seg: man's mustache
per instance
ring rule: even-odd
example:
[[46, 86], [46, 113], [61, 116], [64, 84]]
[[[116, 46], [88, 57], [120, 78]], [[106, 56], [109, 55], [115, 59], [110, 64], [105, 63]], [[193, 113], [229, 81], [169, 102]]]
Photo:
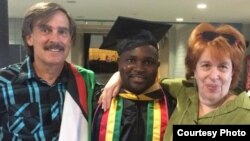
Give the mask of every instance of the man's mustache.
[[45, 45], [44, 49], [47, 50], [56, 49], [60, 51], [64, 51], [64, 46], [58, 43], [53, 43], [51, 44]]

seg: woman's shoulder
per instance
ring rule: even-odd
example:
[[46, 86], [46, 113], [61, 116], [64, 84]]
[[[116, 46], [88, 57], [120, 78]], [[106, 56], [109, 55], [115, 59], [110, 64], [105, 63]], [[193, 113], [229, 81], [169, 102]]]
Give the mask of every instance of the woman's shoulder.
[[248, 91], [244, 91], [242, 92], [237, 96], [236, 101], [236, 102], [244, 108], [248, 109], [249, 111], [250, 109], [250, 91], [246, 92]]

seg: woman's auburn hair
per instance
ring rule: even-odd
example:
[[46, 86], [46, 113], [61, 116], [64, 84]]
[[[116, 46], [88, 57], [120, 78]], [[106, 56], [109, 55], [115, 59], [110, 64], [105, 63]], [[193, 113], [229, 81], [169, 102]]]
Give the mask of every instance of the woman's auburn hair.
[[[209, 51], [215, 59], [222, 59], [228, 57], [231, 59], [233, 68], [233, 73], [232, 80], [230, 88], [233, 89], [237, 86], [240, 79], [240, 77], [242, 70], [243, 61], [245, 57], [246, 44], [245, 39], [245, 38], [237, 29], [230, 25], [226, 24], [222, 24], [218, 26], [217, 27], [211, 24], [207, 23], [202, 23], [198, 25], [197, 25], [192, 32], [189, 38], [188, 43], [187, 53], [185, 58], [186, 74], [186, 79], [191, 79], [194, 75], [194, 71], [196, 68], [197, 63], [201, 55], [204, 51], [206, 49], [210, 50]], [[210, 41], [208, 41], [202, 38], [201, 33], [206, 32], [204, 31], [215, 32], [219, 34], [229, 34], [235, 37], [237, 41], [233, 44], [229, 44], [227, 40], [221, 36], [219, 36], [214, 39]]]

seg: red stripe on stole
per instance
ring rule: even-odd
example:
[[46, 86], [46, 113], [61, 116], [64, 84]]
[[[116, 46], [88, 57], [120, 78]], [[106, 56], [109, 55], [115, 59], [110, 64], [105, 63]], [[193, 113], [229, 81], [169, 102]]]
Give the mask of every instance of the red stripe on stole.
[[160, 137], [161, 137], [160, 140], [163, 141], [163, 137], [167, 126], [168, 124], [168, 119], [169, 121], [168, 116], [168, 109], [166, 97], [163, 97], [165, 98], [160, 101], [161, 115], [161, 122]]
[[107, 110], [107, 111], [103, 113], [103, 115], [101, 119], [100, 129], [99, 134], [99, 141], [106, 141], [106, 134], [107, 124], [109, 112], [109, 110]]
[[82, 75], [77, 71], [75, 67], [71, 64], [70, 67], [71, 65], [71, 69], [75, 77], [77, 85], [78, 93], [80, 100], [81, 107], [82, 107], [86, 114], [88, 114], [87, 101], [86, 85]]

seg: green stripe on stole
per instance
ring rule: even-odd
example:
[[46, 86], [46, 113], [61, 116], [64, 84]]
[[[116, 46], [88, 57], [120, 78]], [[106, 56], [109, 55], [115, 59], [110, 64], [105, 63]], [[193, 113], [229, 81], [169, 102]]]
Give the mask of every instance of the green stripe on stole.
[[[146, 123], [147, 121], [146, 130], [146, 141], [152, 141], [153, 139], [153, 134], [154, 118], [154, 110], [156, 110], [155, 104], [159, 102], [152, 101], [148, 101], [147, 108], [147, 118]], [[123, 108], [123, 99], [122, 97], [118, 97], [116, 98], [117, 102], [117, 105], [114, 124], [113, 134], [112, 141], [119, 141], [120, 139], [120, 129], [122, 116]], [[161, 127], [158, 128], [161, 129]], [[156, 121], [159, 122], [161, 121]], [[160, 114], [159, 116], [161, 116]], [[108, 122], [107, 124], [109, 124]]]
[[113, 132], [114, 133], [113, 136], [113, 141], [119, 141], [120, 137], [120, 130], [121, 122], [123, 107], [123, 99], [120, 97], [118, 97], [117, 100], [117, 106], [115, 120], [115, 124]]
[[147, 127], [146, 131], [147, 129], [146, 134], [146, 141], [152, 141], [153, 131], [153, 121], [155, 120], [151, 120], [154, 118], [154, 102], [152, 101], [153, 102], [148, 102], [147, 107], [147, 125], [146, 129]]

